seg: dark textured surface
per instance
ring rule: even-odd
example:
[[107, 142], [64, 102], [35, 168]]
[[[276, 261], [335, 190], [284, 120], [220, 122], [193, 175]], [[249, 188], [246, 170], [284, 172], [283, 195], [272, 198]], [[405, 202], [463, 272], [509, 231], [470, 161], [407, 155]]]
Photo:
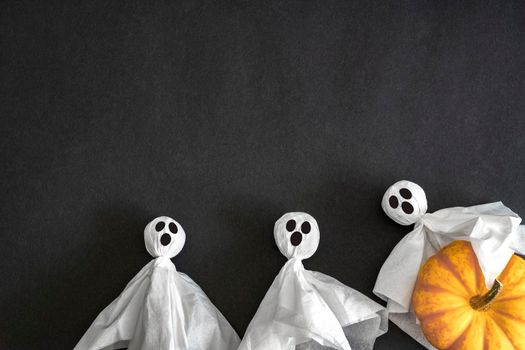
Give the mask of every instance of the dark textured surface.
[[[0, 349], [71, 349], [93, 320], [149, 259], [141, 236], [146, 223], [155, 216], [172, 215], [188, 232], [186, 248], [173, 260], [179, 270], [190, 274], [242, 335], [269, 285], [285, 261], [274, 244], [272, 223], [287, 211], [304, 210], [316, 217], [322, 230], [319, 250], [304, 266], [333, 276], [373, 298], [371, 291], [382, 262], [408, 229], [395, 224], [381, 212], [380, 199], [387, 186], [402, 178], [418, 182], [427, 192], [430, 209], [500, 200], [525, 216], [525, 13], [524, 1], [484, 2], [474, 7], [463, 2], [427, 1], [376, 3], [370, 1], [266, 2], [129, 1], [125, 2], [89, 1], [80, 4], [21, 1], [2, 2], [0, 13], [1, 67], [0, 134], [1, 153]], [[418, 349], [417, 344], [392, 325], [389, 333], [377, 340], [376, 349]]]

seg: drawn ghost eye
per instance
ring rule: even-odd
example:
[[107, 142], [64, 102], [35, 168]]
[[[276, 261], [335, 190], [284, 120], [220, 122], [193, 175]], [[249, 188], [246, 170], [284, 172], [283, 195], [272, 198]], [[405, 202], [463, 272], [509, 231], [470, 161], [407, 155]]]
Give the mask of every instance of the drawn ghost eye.
[[165, 223], [163, 221], [159, 221], [155, 226], [156, 231], [159, 232], [163, 230], [165, 226]]
[[399, 192], [401, 196], [405, 199], [409, 199], [412, 198], [412, 194], [411, 191], [406, 188], [401, 188]]
[[407, 214], [412, 214], [414, 211], [414, 209], [412, 205], [408, 202], [403, 202], [401, 206], [402, 206], [402, 210]]
[[306, 221], [301, 225], [301, 229], [302, 233], [306, 234], [310, 233], [311, 229], [311, 226], [309, 222], [307, 221]]
[[391, 196], [389, 199], [389, 203], [392, 208], [395, 209], [398, 207], [399, 203], [399, 202], [396, 196]]
[[178, 228], [177, 225], [173, 222], [172, 222], [167, 226], [169, 226], [169, 230], [173, 233], [176, 234], [178, 232]]
[[295, 229], [296, 225], [296, 224], [295, 220], [292, 219], [290, 220], [286, 223], [286, 227], [287, 231], [291, 232]]

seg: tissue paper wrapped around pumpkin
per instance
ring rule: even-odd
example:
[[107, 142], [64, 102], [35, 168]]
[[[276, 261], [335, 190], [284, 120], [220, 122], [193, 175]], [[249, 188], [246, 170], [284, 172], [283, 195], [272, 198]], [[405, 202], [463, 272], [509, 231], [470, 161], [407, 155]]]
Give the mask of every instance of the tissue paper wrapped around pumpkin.
[[431, 344], [439, 349], [476, 350], [506, 350], [525, 349], [525, 260], [513, 255], [505, 268], [495, 281], [490, 289], [487, 289], [483, 274], [470, 243], [463, 241], [455, 241], [427, 260], [420, 270], [412, 298], [412, 302], [416, 316], [420, 322], [422, 331]]
[[275, 223], [274, 236], [280, 252], [289, 259], [274, 280], [250, 324], [238, 350], [312, 350], [319, 349], [358, 350], [372, 349], [376, 337], [384, 333], [387, 328], [387, 320], [386, 309], [355, 290], [324, 274], [307, 270], [303, 267], [302, 260], [311, 257], [317, 249], [320, 237], [318, 223], [308, 213], [286, 213]]
[[170, 259], [178, 254], [184, 246], [186, 235], [179, 223], [166, 216], [156, 218], [145, 227], [144, 236], [147, 250], [155, 259], [146, 265], [128, 284], [120, 296], [101, 312], [76, 346], [75, 350], [119, 349], [126, 347], [130, 350], [148, 349], [163, 350], [187, 349], [218, 350], [236, 350], [240, 340], [238, 335], [197, 284], [185, 274], [177, 271]]
[[414, 224], [414, 228], [394, 248], [380, 270], [373, 292], [386, 301], [390, 319], [404, 331], [429, 349], [434, 349], [423, 335], [420, 327], [411, 307], [411, 298], [419, 269], [426, 260], [447, 245], [456, 240], [462, 240], [470, 242], [484, 277], [485, 286], [490, 289], [495, 279], [503, 270], [515, 252], [525, 254], [525, 230], [520, 226], [521, 218], [500, 202], [467, 207], [458, 207], [442, 209], [432, 213], [427, 213], [427, 200], [423, 189], [415, 183], [408, 181], [399, 181], [388, 188], [383, 197], [382, 206], [386, 214], [397, 223], [404, 225]]

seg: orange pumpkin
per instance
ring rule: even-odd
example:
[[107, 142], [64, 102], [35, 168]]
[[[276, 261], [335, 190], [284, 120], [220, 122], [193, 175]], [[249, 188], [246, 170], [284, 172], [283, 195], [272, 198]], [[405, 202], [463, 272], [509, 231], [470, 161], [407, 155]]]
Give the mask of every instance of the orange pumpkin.
[[421, 267], [412, 297], [412, 303], [415, 313], [421, 324], [422, 331], [430, 343], [439, 349], [467, 349], [471, 350], [482, 349], [504, 350], [525, 349], [525, 261], [514, 254], [508, 264], [490, 290], [486, 288], [483, 275], [471, 245], [465, 241], [455, 241], [442, 249]]

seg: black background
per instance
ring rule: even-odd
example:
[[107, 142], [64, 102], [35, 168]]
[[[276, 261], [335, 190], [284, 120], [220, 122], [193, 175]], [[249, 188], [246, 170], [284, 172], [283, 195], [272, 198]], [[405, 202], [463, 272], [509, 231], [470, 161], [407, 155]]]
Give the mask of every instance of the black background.
[[[197, 282], [242, 336], [262, 297], [285, 260], [276, 247], [272, 233], [274, 221], [287, 211], [305, 211], [317, 218], [321, 229], [321, 246], [305, 267], [328, 274], [377, 300], [371, 292], [381, 264], [409, 228], [394, 224], [379, 208], [384, 189], [401, 178], [417, 182], [426, 190], [430, 209], [500, 200], [518, 213], [525, 213], [525, 128], [525, 3], [521, 1], [468, 5], [464, 2], [281, 1], [259, 2], [140, 1], [65, 3], [14, 1], [1, 3], [1, 142], [0, 349], [71, 349], [101, 310], [120, 293], [126, 284], [150, 259], [143, 242], [143, 227], [154, 217], [168, 214], [180, 222], [187, 232], [187, 245], [173, 263]], [[389, 333], [378, 339], [376, 349], [417, 349], [421, 346], [391, 324]]]

